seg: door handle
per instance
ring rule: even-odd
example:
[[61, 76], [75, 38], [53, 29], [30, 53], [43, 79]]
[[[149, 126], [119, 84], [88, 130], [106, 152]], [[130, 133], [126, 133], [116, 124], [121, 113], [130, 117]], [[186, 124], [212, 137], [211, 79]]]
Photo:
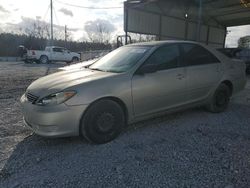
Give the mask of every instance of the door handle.
[[181, 80], [185, 78], [186, 77], [182, 74], [178, 74], [177, 77], [177, 79]]

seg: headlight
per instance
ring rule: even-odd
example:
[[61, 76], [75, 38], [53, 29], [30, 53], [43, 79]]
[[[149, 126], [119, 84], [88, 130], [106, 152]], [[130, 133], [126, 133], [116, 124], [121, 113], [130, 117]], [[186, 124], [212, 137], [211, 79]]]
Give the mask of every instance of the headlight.
[[74, 91], [62, 91], [64, 92], [60, 92], [53, 94], [52, 94], [39, 100], [36, 104], [39, 105], [46, 106], [51, 105], [55, 105], [60, 104], [68, 100], [76, 94], [76, 92]]

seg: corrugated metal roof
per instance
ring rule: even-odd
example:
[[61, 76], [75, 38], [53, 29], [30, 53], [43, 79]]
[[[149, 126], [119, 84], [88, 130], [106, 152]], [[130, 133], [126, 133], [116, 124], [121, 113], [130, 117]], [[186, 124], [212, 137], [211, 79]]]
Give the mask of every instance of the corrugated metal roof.
[[[250, 24], [250, 0], [202, 0], [202, 15], [204, 19], [204, 17], [207, 19], [212, 19], [217, 22], [217, 23], [226, 27], [233, 26], [245, 25]], [[199, 5], [199, 0], [128, 0], [128, 2], [134, 2], [133, 6], [140, 8], [138, 9], [143, 9], [143, 7], [153, 3], [161, 3], [161, 7], [165, 15], [169, 13], [165, 11], [164, 10], [164, 3], [169, 2], [173, 2], [177, 5], [180, 5], [181, 8], [186, 7], [187, 9], [194, 6], [198, 7]], [[137, 3], [140, 2], [140, 5]], [[169, 11], [169, 6], [168, 9]]]
[[226, 27], [230, 26], [234, 26], [245, 25], [250, 24], [250, 1], [248, 0], [203, 0], [203, 5], [207, 15], [214, 18], [217, 21], [222, 25], [226, 26]]

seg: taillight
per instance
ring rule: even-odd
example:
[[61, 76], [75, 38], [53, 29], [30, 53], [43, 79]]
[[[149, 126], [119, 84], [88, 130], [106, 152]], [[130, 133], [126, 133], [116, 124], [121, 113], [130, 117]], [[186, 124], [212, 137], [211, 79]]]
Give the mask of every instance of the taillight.
[[32, 51], [32, 55], [35, 55], [35, 51]]

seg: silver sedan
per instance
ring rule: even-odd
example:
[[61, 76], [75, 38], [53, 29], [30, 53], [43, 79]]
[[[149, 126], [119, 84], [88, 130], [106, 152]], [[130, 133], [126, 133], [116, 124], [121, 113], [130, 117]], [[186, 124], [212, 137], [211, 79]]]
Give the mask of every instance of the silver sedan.
[[206, 106], [209, 111], [216, 113], [226, 110], [231, 96], [244, 89], [246, 83], [245, 68], [244, 63], [234, 62], [219, 52], [199, 43], [183, 41], [162, 41], [158, 42], [143, 43], [130, 45], [116, 49], [91, 65], [82, 69], [63, 71], [43, 77], [33, 82], [21, 98], [21, 102], [25, 124], [37, 134], [48, 137], [69, 136], [73, 136], [82, 135], [88, 140], [95, 143], [105, 143], [110, 141], [117, 137], [126, 125], [132, 123], [163, 114], [185, 108], [193, 107], [198, 105]]

